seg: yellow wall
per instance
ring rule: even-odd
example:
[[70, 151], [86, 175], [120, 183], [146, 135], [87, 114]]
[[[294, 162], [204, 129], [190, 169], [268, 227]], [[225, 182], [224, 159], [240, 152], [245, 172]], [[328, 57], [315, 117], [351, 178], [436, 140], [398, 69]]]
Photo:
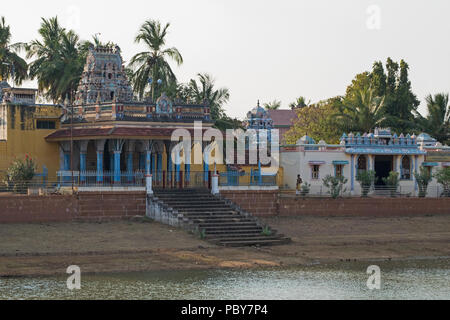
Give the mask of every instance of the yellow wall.
[[41, 173], [44, 165], [48, 168], [49, 181], [56, 181], [56, 173], [59, 168], [59, 148], [57, 143], [47, 143], [44, 138], [55, 131], [53, 130], [36, 129], [36, 120], [48, 120], [56, 122], [56, 129], [59, 128], [59, 120], [60, 111], [58, 107], [48, 106], [8, 105], [1, 105], [7, 108], [7, 141], [0, 141], [0, 171], [5, 171], [14, 159], [24, 159], [27, 154], [34, 160], [37, 165], [37, 172]]

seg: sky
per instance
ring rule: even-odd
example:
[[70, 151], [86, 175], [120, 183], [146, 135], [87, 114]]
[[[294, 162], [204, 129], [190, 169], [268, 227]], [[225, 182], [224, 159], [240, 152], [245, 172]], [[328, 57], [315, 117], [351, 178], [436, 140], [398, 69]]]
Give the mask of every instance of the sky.
[[[314, 0], [161, 0], [157, 1], [74, 0], [70, 1], [41, 0], [37, 1], [9, 1], [2, 3], [0, 14], [12, 28], [13, 42], [28, 42], [39, 37], [37, 31], [43, 17], [49, 18], [57, 15], [64, 27], [75, 30], [82, 39], [89, 39], [98, 32], [102, 41], [113, 41], [121, 47], [124, 60], [128, 62], [134, 54], [145, 50], [145, 46], [136, 44], [134, 40], [141, 25], [149, 18], [171, 23], [166, 46], [179, 48], [185, 63], [179, 67], [172, 63], [173, 69], [180, 82], [187, 82], [199, 73], [207, 72], [215, 78], [217, 87], [228, 87], [232, 96], [225, 108], [228, 115], [242, 119], [261, 99], [262, 103], [280, 99], [284, 110], [299, 96], [304, 96], [313, 102], [344, 94], [347, 87], [356, 74], [370, 70], [374, 61], [385, 61], [389, 57], [396, 61], [403, 59], [409, 64], [413, 91], [421, 102], [420, 111], [425, 114], [425, 98], [429, 93], [450, 92], [450, 0]], [[29, 82], [26, 86], [37, 86]]]

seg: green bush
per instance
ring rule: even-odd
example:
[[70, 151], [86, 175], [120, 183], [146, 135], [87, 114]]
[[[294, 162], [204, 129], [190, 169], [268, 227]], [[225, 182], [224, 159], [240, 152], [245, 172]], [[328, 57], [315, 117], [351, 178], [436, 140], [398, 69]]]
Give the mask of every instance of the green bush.
[[323, 180], [323, 182], [324, 186], [328, 188], [332, 198], [335, 199], [339, 197], [342, 193], [346, 191], [347, 190], [343, 187], [348, 181], [349, 180], [342, 176], [337, 176], [327, 175]]
[[442, 196], [446, 197], [450, 197], [450, 167], [446, 167], [448, 168], [443, 168], [436, 172], [434, 175], [438, 183], [442, 185], [444, 190], [443, 191]]
[[429, 182], [432, 180], [432, 176], [428, 170], [422, 166], [421, 168], [420, 166], [420, 172], [415, 172], [414, 175], [418, 185], [419, 191], [419, 197], [426, 197]]
[[399, 183], [399, 173], [394, 171], [391, 171], [388, 177], [382, 179], [386, 186], [388, 186], [390, 191], [391, 197], [394, 197], [396, 193]]
[[272, 235], [272, 229], [271, 231], [270, 227], [266, 226], [263, 229], [263, 230], [261, 234], [264, 236], [267, 236], [268, 237]]
[[304, 197], [309, 194], [311, 185], [305, 182], [305, 183], [301, 185], [300, 194]]
[[357, 175], [356, 180], [360, 183], [362, 191], [362, 197], [367, 197], [371, 187], [373, 184], [375, 180], [375, 172], [371, 170], [366, 170], [364, 171], [360, 171]]
[[36, 168], [34, 161], [29, 157], [27, 155], [24, 161], [19, 159], [14, 160], [13, 162], [7, 170], [4, 178], [4, 182], [9, 189], [15, 192], [25, 192], [28, 184], [33, 178], [35, 174]]

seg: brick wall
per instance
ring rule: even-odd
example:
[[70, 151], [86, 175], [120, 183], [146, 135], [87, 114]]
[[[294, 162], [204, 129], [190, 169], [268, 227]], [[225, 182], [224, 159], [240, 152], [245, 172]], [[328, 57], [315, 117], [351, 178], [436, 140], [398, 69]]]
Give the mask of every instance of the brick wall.
[[279, 197], [279, 216], [299, 216], [303, 215], [318, 216], [392, 216], [427, 215], [450, 214], [450, 198], [445, 199], [429, 198], [350, 198], [342, 199], [320, 198], [307, 198]]
[[256, 216], [367, 216], [391, 216], [414, 215], [425, 215], [450, 214], [450, 198], [445, 199], [427, 198], [350, 198], [341, 199], [321, 198], [303, 198], [281, 195], [280, 197], [277, 191], [221, 191], [222, 196], [238, 204], [240, 207]]
[[239, 206], [244, 210], [258, 216], [270, 216], [277, 215], [278, 211], [277, 203], [278, 195], [278, 191], [221, 191], [221, 195], [235, 203]]
[[0, 196], [0, 223], [16, 223], [49, 222], [58, 222], [71, 221], [77, 213], [77, 202], [72, 200], [72, 196]]
[[146, 212], [146, 200], [144, 192], [136, 193], [138, 192], [114, 192], [100, 193], [93, 192], [91, 193], [80, 193], [78, 196], [79, 213], [77, 218], [82, 219], [99, 219], [124, 218], [138, 216], [144, 216]]
[[139, 216], [144, 216], [146, 208], [145, 197], [145, 193], [129, 192], [122, 192], [118, 193], [83, 193], [73, 196], [0, 196], [0, 223], [26, 223], [65, 222], [76, 220], [92, 220], [117, 219]]

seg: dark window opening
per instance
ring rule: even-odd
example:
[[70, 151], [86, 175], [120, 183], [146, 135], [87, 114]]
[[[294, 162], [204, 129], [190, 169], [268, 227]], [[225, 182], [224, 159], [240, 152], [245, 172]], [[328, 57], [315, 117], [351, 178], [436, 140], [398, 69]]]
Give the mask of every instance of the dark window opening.
[[42, 129], [49, 130], [56, 129], [56, 122], [54, 121], [49, 121], [37, 120], [37, 124], [36, 125], [37, 129]]

